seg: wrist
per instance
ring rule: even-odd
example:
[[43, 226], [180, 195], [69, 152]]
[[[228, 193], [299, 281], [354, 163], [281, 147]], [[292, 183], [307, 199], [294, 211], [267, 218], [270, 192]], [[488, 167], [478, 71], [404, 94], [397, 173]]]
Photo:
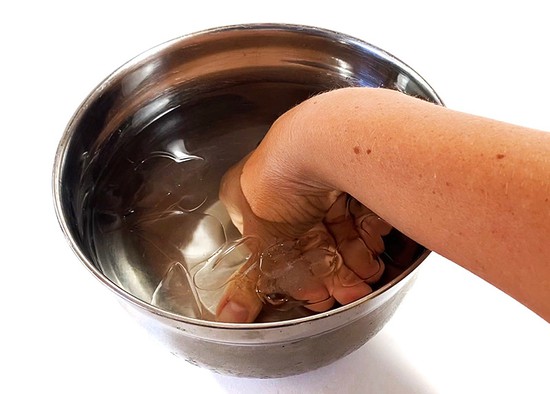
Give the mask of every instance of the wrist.
[[[310, 169], [314, 169], [314, 159], [317, 155], [318, 144], [311, 142], [312, 129], [308, 124], [308, 116], [303, 117], [303, 112], [307, 112], [307, 104], [298, 106], [282, 115], [272, 126], [264, 139], [258, 147], [250, 156], [243, 168], [241, 176], [241, 185], [243, 193], [254, 214], [263, 219], [272, 222], [281, 223], [295, 220], [296, 224], [303, 220], [300, 224], [307, 226], [309, 222], [314, 222], [322, 219], [325, 213], [335, 199], [334, 192], [310, 173]], [[288, 216], [294, 213], [300, 217], [294, 218]], [[301, 209], [308, 205], [308, 209]]]
[[364, 103], [369, 96], [364, 94], [374, 89], [343, 88], [318, 95], [304, 102], [294, 109], [291, 128], [295, 145], [299, 147], [296, 169], [301, 179], [306, 180], [319, 189], [349, 192], [346, 187], [350, 184], [346, 178], [352, 165], [349, 161], [354, 147], [354, 137], [360, 127], [361, 111], [357, 109], [356, 101]]

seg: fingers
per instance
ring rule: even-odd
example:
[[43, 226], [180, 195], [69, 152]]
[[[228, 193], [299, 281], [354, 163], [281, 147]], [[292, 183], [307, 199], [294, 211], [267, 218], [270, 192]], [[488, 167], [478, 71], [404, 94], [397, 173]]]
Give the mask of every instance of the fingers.
[[341, 265], [341, 259], [336, 250], [334, 241], [323, 225], [320, 224], [295, 241], [278, 242], [263, 251], [260, 261], [260, 271], [261, 275], [258, 282], [258, 292], [265, 301], [279, 308], [287, 308], [293, 305], [302, 305], [312, 310], [322, 311], [331, 307], [334, 302], [325, 283], [326, 278], [331, 276], [336, 269]]
[[321, 312], [329, 309], [334, 305], [334, 301], [325, 285], [325, 278], [331, 275], [340, 264], [332, 238], [327, 232], [323, 225], [296, 241], [288, 241], [275, 244], [263, 251], [260, 264], [256, 258], [237, 272], [229, 282], [220, 301], [216, 312], [217, 320], [221, 322], [246, 323], [254, 321], [262, 309], [262, 301], [280, 309], [289, 309], [298, 305], [302, 305], [314, 311]]
[[356, 200], [352, 198], [349, 204], [349, 211], [354, 218], [354, 224], [362, 240], [364, 241], [368, 248], [377, 254], [381, 254], [384, 250], [384, 242], [382, 238], [390, 232], [393, 227], [389, 224]]
[[323, 301], [317, 303], [306, 305], [307, 308], [315, 312], [323, 312], [328, 310], [333, 307], [336, 301], [342, 305], [348, 304], [361, 298], [369, 294], [373, 291], [371, 287], [344, 264], [342, 264], [331, 276], [326, 278], [325, 283], [325, 287], [330, 297]]
[[357, 300], [369, 294], [373, 291], [371, 287], [360, 278], [351, 270], [346, 265], [342, 265], [334, 277], [332, 293], [333, 297], [341, 304], [344, 305]]
[[308, 309], [317, 312], [323, 312], [333, 307], [336, 301], [342, 304], [350, 303], [372, 292], [372, 288], [343, 262], [342, 257], [337, 251], [335, 241], [324, 225], [318, 225], [295, 242], [284, 242], [267, 249], [264, 253], [260, 267], [262, 277], [258, 280], [259, 293], [274, 294], [266, 301], [271, 303], [280, 302], [279, 306], [287, 307], [296, 301]]
[[324, 312], [331, 309], [335, 304], [335, 300], [332, 296], [326, 299], [326, 300], [315, 303], [313, 303], [305, 305], [306, 308], [314, 312]]
[[259, 267], [256, 260], [254, 261], [239, 270], [229, 282], [219, 303], [216, 312], [216, 320], [220, 322], [235, 323], [249, 323], [254, 321], [262, 309], [262, 303], [256, 294], [256, 285], [259, 274]]
[[348, 212], [348, 201], [347, 196], [342, 195], [335, 203], [326, 216], [325, 223], [329, 231], [333, 236], [337, 244], [338, 249], [342, 256], [345, 265], [354, 273], [368, 284], [372, 284], [378, 281], [382, 276], [384, 269], [384, 265], [374, 252], [367, 246], [356, 227], [354, 217]]
[[[384, 265], [366, 246], [354, 227], [353, 217], [330, 217], [330, 227], [335, 237], [331, 236], [325, 226], [319, 225], [297, 240], [281, 242], [264, 250], [259, 264], [255, 261], [239, 271], [229, 283], [217, 311], [217, 321], [240, 323], [253, 322], [262, 309], [262, 300], [279, 308], [290, 308], [294, 305], [302, 305], [315, 312], [322, 312], [331, 309], [336, 301], [342, 304], [348, 304], [373, 292], [369, 284], [378, 280], [384, 271]], [[334, 210], [332, 214], [342, 211], [341, 200], [340, 207]], [[336, 244], [340, 253], [336, 252]]]

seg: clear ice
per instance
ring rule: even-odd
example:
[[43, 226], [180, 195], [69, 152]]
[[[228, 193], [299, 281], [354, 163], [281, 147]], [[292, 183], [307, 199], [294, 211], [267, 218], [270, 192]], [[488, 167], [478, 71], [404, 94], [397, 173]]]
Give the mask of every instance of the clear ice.
[[192, 281], [186, 268], [180, 263], [176, 261], [170, 268], [153, 293], [151, 300], [151, 304], [168, 311], [174, 313], [184, 316], [196, 318], [201, 318], [203, 315], [201, 305], [197, 301], [196, 290], [192, 284]]
[[325, 231], [312, 230], [297, 240], [285, 240], [270, 246], [261, 253], [260, 260], [260, 273], [256, 288], [257, 293], [264, 303], [268, 303], [280, 309], [286, 309], [297, 306], [311, 304], [324, 301], [327, 297], [313, 298], [319, 292], [314, 290], [324, 286], [323, 282], [339, 268], [342, 263], [341, 255], [337, 251], [333, 241]]

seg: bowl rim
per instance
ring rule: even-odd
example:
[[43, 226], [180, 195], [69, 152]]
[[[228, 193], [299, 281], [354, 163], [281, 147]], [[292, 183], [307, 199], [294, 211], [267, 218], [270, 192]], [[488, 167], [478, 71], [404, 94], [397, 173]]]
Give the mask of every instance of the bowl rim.
[[87, 109], [118, 77], [137, 65], [173, 46], [196, 37], [231, 31], [262, 31], [269, 30], [296, 33], [303, 33], [323, 38], [335, 39], [345, 44], [360, 47], [375, 55], [395, 65], [401, 70], [413, 77], [415, 82], [425, 89], [438, 104], [445, 105], [430, 85], [415, 71], [405, 63], [387, 52], [365, 41], [343, 33], [323, 28], [298, 24], [276, 23], [251, 23], [220, 26], [202, 30], [177, 37], [155, 46], [137, 55], [113, 71], [91, 91], [78, 107], [70, 119], [64, 131], [55, 154], [52, 176], [52, 191], [55, 213], [62, 231], [69, 245], [81, 262], [100, 282], [117, 295], [134, 306], [153, 314], [166, 318], [174, 322], [215, 329], [244, 330], [252, 330], [293, 326], [341, 314], [382, 294], [410, 275], [432, 251], [426, 249], [408, 268], [395, 278], [371, 293], [355, 301], [328, 311], [301, 318], [273, 322], [251, 323], [227, 323], [210, 321], [184, 316], [164, 310], [140, 299], [116, 284], [108, 278], [86, 257], [76, 241], [69, 228], [61, 199], [61, 175], [70, 141], [75, 132], [74, 126], [78, 123]]

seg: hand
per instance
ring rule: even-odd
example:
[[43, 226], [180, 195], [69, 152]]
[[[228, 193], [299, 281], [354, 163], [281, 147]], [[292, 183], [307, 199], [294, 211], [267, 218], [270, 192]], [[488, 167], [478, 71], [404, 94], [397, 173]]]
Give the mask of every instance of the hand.
[[[281, 127], [285, 120], [284, 115], [273, 127], [260, 147], [227, 172], [221, 182], [220, 199], [226, 207], [234, 223], [244, 236], [254, 236], [258, 238], [264, 255], [261, 268], [258, 259], [251, 259], [230, 281], [217, 308], [217, 320], [227, 322], [253, 322], [262, 308], [262, 299], [269, 302], [272, 295], [282, 291], [311, 310], [321, 312], [330, 309], [335, 303], [346, 304], [356, 300], [372, 292], [371, 284], [379, 280], [384, 270], [384, 265], [378, 257], [384, 248], [381, 236], [388, 233], [391, 227], [370, 211], [344, 193], [304, 180], [298, 169], [287, 160], [277, 160], [277, 152], [280, 145]], [[285, 271], [275, 282], [262, 279], [272, 273]], [[280, 159], [289, 154], [287, 149]]]

